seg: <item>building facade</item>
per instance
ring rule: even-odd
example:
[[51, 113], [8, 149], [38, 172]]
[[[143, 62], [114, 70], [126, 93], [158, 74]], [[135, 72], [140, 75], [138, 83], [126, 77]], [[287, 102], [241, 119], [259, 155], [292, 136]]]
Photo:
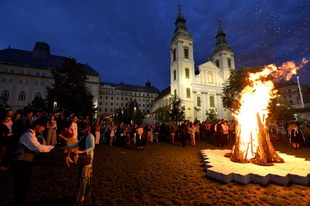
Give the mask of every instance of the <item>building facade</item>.
[[[54, 79], [51, 71], [57, 67], [61, 67], [63, 62], [66, 57], [54, 55], [50, 55], [50, 48], [48, 44], [40, 42], [37, 42], [34, 47], [33, 51], [27, 51], [10, 48], [0, 50], [0, 94], [3, 98], [8, 100], [8, 104], [11, 105], [14, 111], [21, 109], [26, 106], [37, 97], [45, 98], [47, 91], [46, 87], [48, 86], [53, 87]], [[83, 64], [83, 68], [86, 72], [86, 76], [88, 77], [86, 84], [88, 88], [94, 96], [93, 102], [97, 108], [98, 102], [98, 98], [100, 83], [100, 78], [98, 72], [93, 69], [88, 65]]]
[[124, 111], [129, 109], [130, 103], [136, 100], [137, 106], [142, 112], [145, 115], [150, 113], [152, 107], [152, 103], [159, 94], [160, 92], [156, 87], [152, 86], [150, 81], [148, 80], [144, 86], [131, 85], [125, 84], [122, 82], [118, 84], [109, 83], [101, 82], [99, 96], [98, 117], [108, 116], [112, 116], [116, 119], [120, 120], [121, 117], [115, 117], [118, 113], [117, 114], [116, 110]]
[[163, 97], [165, 100], [156, 100], [153, 110], [154, 111], [159, 107], [165, 107], [165, 101], [172, 95], [176, 95], [182, 99], [185, 114], [185, 118], [191, 121], [198, 120], [203, 121], [207, 118], [206, 111], [210, 111], [211, 108], [217, 113], [217, 117], [223, 119], [232, 119], [230, 111], [223, 108], [221, 97], [222, 95], [223, 84], [229, 77], [229, 68], [235, 69], [234, 56], [234, 50], [233, 52], [225, 37], [226, 36], [220, 24], [217, 33], [215, 46], [210, 60], [198, 66], [198, 70], [195, 72], [194, 49], [193, 44], [194, 40], [188, 30], [185, 24], [186, 21], [180, 9], [176, 20], [174, 33], [170, 45], [170, 74], [171, 78], [170, 89], [170, 95]]
[[282, 99], [289, 101], [294, 108], [302, 108], [306, 107], [309, 108], [310, 106], [310, 87], [307, 85], [300, 84], [300, 91], [299, 89], [298, 83], [290, 81], [289, 82], [285, 82], [278, 84], [277, 84], [274, 86], [278, 89], [278, 93]]

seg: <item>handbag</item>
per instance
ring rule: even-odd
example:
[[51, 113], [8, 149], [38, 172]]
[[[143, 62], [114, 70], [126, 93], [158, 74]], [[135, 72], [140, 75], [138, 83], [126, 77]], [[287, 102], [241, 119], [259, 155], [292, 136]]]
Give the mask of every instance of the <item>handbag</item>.
[[82, 154], [84, 155], [79, 155], [78, 162], [77, 161], [78, 166], [83, 166], [91, 164], [91, 155], [89, 154]]

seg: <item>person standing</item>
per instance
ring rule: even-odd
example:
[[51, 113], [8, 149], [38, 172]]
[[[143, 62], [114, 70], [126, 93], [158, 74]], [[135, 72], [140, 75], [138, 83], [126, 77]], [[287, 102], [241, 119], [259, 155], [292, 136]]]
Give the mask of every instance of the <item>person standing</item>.
[[304, 120], [304, 124], [303, 122], [302, 126], [304, 129], [306, 136], [306, 137], [309, 142], [310, 128], [310, 124], [306, 121], [308, 120]]
[[217, 144], [218, 147], [222, 146], [222, 147], [225, 145], [221, 144], [223, 145], [219, 145], [223, 142], [221, 142], [222, 132], [222, 126], [221, 126], [222, 124], [221, 119], [218, 119], [218, 121], [215, 126], [214, 128], [216, 133], [216, 138], [215, 136]]
[[[73, 139], [73, 135], [72, 122], [67, 122], [66, 125], [65, 129], [58, 135], [58, 137], [63, 139], [66, 140], [66, 145], [67, 147], [73, 145], [74, 143]], [[66, 153], [66, 163], [69, 168], [70, 166], [69, 161], [71, 152], [75, 152], [75, 149], [67, 149], [63, 152]], [[74, 158], [75, 162], [77, 161], [77, 157]]]
[[292, 120], [290, 127], [289, 125], [290, 142], [295, 149], [299, 149], [300, 145], [300, 144], [304, 144], [305, 143], [305, 139], [302, 132], [301, 131], [298, 125], [296, 125]]
[[3, 158], [4, 158], [6, 151], [10, 144], [11, 144], [12, 138], [13, 133], [9, 131], [9, 128], [7, 127], [7, 123], [11, 121], [11, 117], [10, 116], [5, 116], [1, 122], [0, 127], [0, 167], [1, 165], [0, 170], [6, 170], [9, 168], [1, 166]]
[[47, 129], [46, 144], [49, 145], [56, 145], [57, 143], [57, 123], [55, 119], [55, 117], [56, 116], [52, 115], [51, 114], [50, 119], [47, 124]]
[[224, 145], [228, 145], [228, 128], [227, 121], [224, 121], [222, 125], [222, 129], [221, 144]]
[[96, 121], [95, 124], [95, 130], [96, 144], [99, 144], [100, 138], [100, 134], [101, 128], [102, 128], [100, 124], [100, 120], [98, 119], [94, 120]]
[[170, 129], [171, 141], [169, 142], [174, 143], [175, 134], [177, 130], [177, 127], [175, 123], [173, 122], [171, 122], [170, 125]]
[[187, 147], [186, 144], [188, 131], [188, 127], [187, 123], [188, 125], [187, 121], [183, 121], [185, 122], [181, 125], [180, 135], [181, 133], [182, 143], [182, 147]]
[[189, 131], [192, 144], [192, 146], [195, 146], [195, 136], [196, 130], [195, 125], [196, 124], [192, 123], [188, 130]]
[[110, 146], [114, 146], [112, 144], [113, 139], [115, 135], [115, 128], [113, 120], [110, 124], [109, 129], [108, 127], [108, 132], [110, 137], [110, 141], [108, 142], [110, 142]]
[[13, 180], [15, 192], [14, 195], [14, 203], [17, 205], [27, 205], [27, 193], [29, 186], [31, 178], [31, 173], [33, 165], [33, 159], [35, 154], [39, 152], [44, 152], [42, 153], [50, 152], [55, 147], [51, 145], [41, 145], [38, 141], [36, 137], [36, 133], [41, 133], [45, 129], [47, 122], [38, 118], [33, 124], [20, 138], [18, 142], [14, 157], [12, 163]]
[[91, 188], [93, 171], [92, 168], [94, 157], [95, 139], [93, 135], [91, 133], [91, 126], [87, 123], [83, 123], [79, 125], [79, 130], [82, 136], [81, 137], [79, 141], [73, 145], [63, 148], [65, 149], [69, 149], [78, 148], [75, 153], [81, 156], [82, 155], [91, 155], [91, 163], [87, 165], [79, 166], [78, 169], [78, 184], [77, 193], [75, 199], [75, 203], [80, 203], [84, 201], [87, 196], [88, 198], [91, 194]]
[[23, 131], [26, 131], [32, 126], [33, 122], [32, 118], [33, 114], [33, 113], [32, 111], [28, 111], [26, 114], [28, 115], [22, 119], [23, 129]]

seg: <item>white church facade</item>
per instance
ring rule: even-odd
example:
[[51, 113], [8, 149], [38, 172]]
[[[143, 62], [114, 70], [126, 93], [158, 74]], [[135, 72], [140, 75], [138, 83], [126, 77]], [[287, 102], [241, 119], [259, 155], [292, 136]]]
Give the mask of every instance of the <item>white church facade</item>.
[[193, 45], [194, 39], [192, 39], [190, 33], [185, 25], [186, 21], [180, 10], [175, 23], [176, 27], [170, 45], [170, 74], [171, 78], [170, 89], [170, 94], [155, 100], [152, 107], [152, 112], [156, 111], [160, 107], [165, 107], [170, 103], [166, 101], [173, 95], [176, 95], [182, 99], [183, 103], [183, 107], [185, 114], [185, 119], [192, 121], [196, 119], [202, 121], [207, 120], [206, 111], [213, 109], [216, 113], [218, 118], [228, 120], [232, 118], [230, 111], [223, 108], [222, 99], [221, 100], [223, 85], [229, 77], [229, 68], [235, 68], [234, 53], [232, 50], [225, 37], [226, 35], [220, 25], [217, 33], [215, 46], [210, 60], [198, 66], [198, 71], [195, 71], [194, 50]]

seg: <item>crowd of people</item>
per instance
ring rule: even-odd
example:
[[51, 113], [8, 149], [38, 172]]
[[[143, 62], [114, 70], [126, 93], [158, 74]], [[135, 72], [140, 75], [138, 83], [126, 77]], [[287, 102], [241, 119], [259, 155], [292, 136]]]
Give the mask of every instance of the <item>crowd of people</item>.
[[[31, 111], [27, 112], [23, 119], [21, 113], [15, 113], [13, 117], [13, 110], [8, 110], [2, 119], [2, 123], [0, 127], [0, 170], [7, 170], [11, 167], [15, 192], [14, 197], [14, 201], [15, 205], [27, 205], [27, 192], [30, 182], [34, 156], [38, 153], [46, 152], [50, 152], [56, 148], [64, 150], [66, 166], [70, 167], [70, 163], [78, 164], [78, 185], [76, 198], [73, 199], [73, 202], [78, 203], [83, 202], [86, 196], [90, 196], [92, 176], [92, 166], [95, 144], [99, 142], [99, 135], [96, 140], [92, 133], [92, 129], [88, 117], [78, 119], [73, 113], [66, 117], [64, 115], [64, 111], [47, 115], [46, 112], [37, 112], [34, 117]], [[81, 163], [80, 159], [86, 159], [82, 156], [89, 156], [89, 161], [85, 163]], [[96, 129], [96, 121], [91, 123]], [[71, 159], [71, 154], [74, 154], [74, 160]]]
[[[56, 148], [64, 150], [64, 162], [67, 167], [72, 166], [69, 164], [79, 164], [79, 159], [84, 155], [88, 155], [91, 159], [90, 163], [83, 165], [79, 165], [79, 173], [77, 195], [74, 201], [78, 203], [84, 201], [85, 197], [90, 195], [92, 176], [92, 163], [94, 156], [94, 152], [95, 144], [104, 144], [122, 146], [135, 145], [137, 151], [142, 151], [145, 145], [152, 142], [157, 143], [161, 141], [166, 141], [173, 144], [176, 140], [182, 141], [182, 147], [187, 147], [187, 142], [190, 142], [191, 146], [195, 146], [197, 141], [204, 139], [205, 140], [215, 141], [218, 147], [223, 147], [227, 145], [229, 139], [234, 140], [236, 135], [236, 124], [234, 120], [227, 121], [220, 119], [212, 122], [208, 119], [202, 122], [196, 120], [193, 122], [185, 121], [180, 124], [172, 123], [147, 123], [143, 126], [142, 124], [125, 124], [122, 122], [117, 125], [112, 121], [105, 122], [101, 119], [92, 120], [87, 116], [83, 117], [77, 116], [73, 113], [65, 117], [65, 110], [57, 113], [36, 112], [34, 116], [32, 111], [27, 112], [22, 118], [22, 114], [17, 112], [14, 114], [12, 110], [8, 110], [2, 119], [0, 126], [0, 170], [7, 170], [10, 166], [13, 173], [13, 179], [15, 190], [15, 201], [17, 205], [21, 205], [27, 201], [27, 190], [29, 186], [34, 155], [41, 152], [50, 152]], [[288, 135], [290, 142], [295, 149], [299, 148], [306, 140], [301, 129], [302, 126], [307, 138], [310, 136], [310, 124], [305, 120], [303, 124], [299, 126], [298, 122], [291, 122], [287, 124], [282, 123], [282, 132], [284, 136]], [[270, 132], [278, 132], [278, 128], [269, 123]]]

